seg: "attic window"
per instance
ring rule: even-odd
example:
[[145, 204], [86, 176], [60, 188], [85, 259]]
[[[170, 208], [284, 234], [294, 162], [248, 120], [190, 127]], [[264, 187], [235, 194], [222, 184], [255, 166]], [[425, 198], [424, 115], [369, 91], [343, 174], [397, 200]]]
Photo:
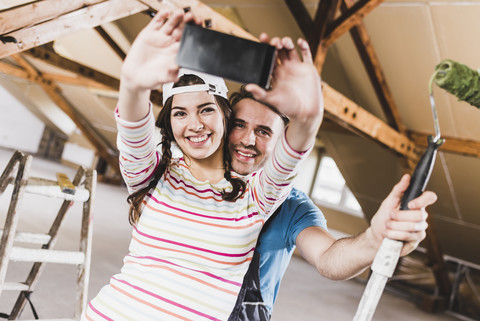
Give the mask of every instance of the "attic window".
[[337, 166], [332, 158], [327, 156], [323, 156], [320, 163], [311, 197], [320, 205], [328, 207], [351, 214], [356, 216], [363, 217], [363, 214], [360, 205], [353, 194], [347, 186], [343, 177]]

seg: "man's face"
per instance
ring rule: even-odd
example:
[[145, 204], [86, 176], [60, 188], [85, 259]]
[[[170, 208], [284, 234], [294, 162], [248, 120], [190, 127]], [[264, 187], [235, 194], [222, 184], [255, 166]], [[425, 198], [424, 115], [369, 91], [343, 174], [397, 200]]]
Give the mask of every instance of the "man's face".
[[238, 173], [243, 175], [248, 174], [263, 167], [265, 161], [271, 154], [278, 139], [283, 132], [284, 128], [284, 124], [282, 118], [273, 111], [264, 105], [256, 101], [247, 98], [242, 100], [233, 106], [234, 118], [234, 124], [230, 134], [228, 147], [232, 159], [231, 163], [234, 170]]

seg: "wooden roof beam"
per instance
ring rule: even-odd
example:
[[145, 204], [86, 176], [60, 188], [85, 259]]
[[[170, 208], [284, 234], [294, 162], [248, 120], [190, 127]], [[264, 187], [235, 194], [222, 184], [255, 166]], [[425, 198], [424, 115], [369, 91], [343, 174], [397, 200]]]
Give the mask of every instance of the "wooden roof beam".
[[[50, 64], [54, 66], [74, 73], [89, 82], [101, 87], [106, 87], [116, 91], [119, 90], [120, 81], [116, 78], [112, 77], [94, 69], [64, 57], [56, 53], [53, 48], [52, 43], [34, 48], [32, 48], [24, 53]], [[150, 98], [153, 103], [159, 106], [162, 106], [162, 94], [157, 91], [152, 91]], [[72, 79], [68, 79], [64, 78], [65, 81], [75, 81]]]
[[324, 45], [328, 47], [332, 44], [339, 38], [352, 28], [362, 22], [364, 17], [379, 5], [386, 0], [359, 0], [345, 12], [339, 17], [329, 24], [327, 28], [326, 34], [324, 39]]
[[[439, 150], [442, 151], [462, 155], [476, 157], [480, 157], [480, 141], [478, 141], [463, 139], [446, 136], [442, 136], [443, 139], [445, 139], [445, 143], [440, 146]], [[409, 132], [409, 135], [414, 143], [419, 146], [427, 148], [428, 136], [431, 136], [423, 133], [413, 132]]]
[[309, 35], [309, 34], [313, 27], [313, 21], [310, 15], [305, 6], [301, 0], [285, 0], [285, 2], [296, 21], [304, 36]]
[[383, 146], [391, 149], [400, 155], [402, 155], [413, 162], [417, 162], [419, 158], [419, 152], [414, 142], [405, 135], [400, 133], [392, 128], [382, 120], [378, 118], [353, 102], [325, 83], [323, 83], [322, 88], [325, 105], [325, 116], [336, 123], [356, 134], [372, 140]]
[[[367, 73], [376, 93], [378, 99], [381, 105], [388, 124], [401, 133], [406, 135], [406, 128], [401, 119], [398, 110], [379, 61], [372, 43], [364, 24], [361, 22], [350, 29], [350, 33]], [[354, 0], [343, 0], [341, 8], [342, 12], [345, 12], [354, 5]]]
[[96, 26], [95, 29], [99, 35], [103, 38], [115, 53], [123, 60], [126, 58], [126, 54], [107, 32], [100, 26]]
[[23, 67], [25, 72], [29, 74], [32, 81], [38, 84], [59, 108], [69, 116], [82, 133], [96, 149], [97, 153], [109, 163], [109, 165], [118, 170], [118, 155], [116, 149], [111, 146], [108, 142], [91, 127], [86, 119], [76, 111], [74, 107], [65, 99], [61, 93], [61, 89], [55, 84], [55, 82], [41, 74], [25, 59], [19, 54], [15, 54], [11, 56], [19, 65]]
[[[307, 35], [307, 40], [309, 43], [312, 52], [312, 56], [318, 59], [317, 54], [326, 55], [322, 41], [324, 39], [328, 24], [334, 19], [335, 15], [339, 8], [341, 1], [339, 0], [321, 0], [317, 8], [314, 20], [313, 19], [312, 27]], [[324, 57], [321, 59], [324, 60]]]
[[158, 11], [162, 9], [173, 9], [178, 8], [183, 9], [188, 7], [196, 16], [203, 20], [211, 20], [212, 24], [211, 29], [238, 36], [244, 38], [254, 40], [258, 40], [258, 39], [228, 19], [200, 1], [196, 0], [171, 0], [167, 1], [151, 0], [137, 0], [148, 6], [154, 11]]
[[[93, 28], [107, 22], [113, 21], [148, 9], [148, 7], [140, 2], [135, 0], [107, 0], [97, 3], [99, 1], [91, 1], [96, 4], [88, 5], [72, 12], [66, 13], [62, 13], [54, 18], [37, 24], [32, 26], [29, 23], [16, 30], [1, 35], [0, 39], [3, 43], [0, 47], [0, 58], [1, 58], [53, 41], [58, 38], [77, 31]], [[0, 20], [4, 20], [14, 9], [0, 13]], [[34, 15], [35, 2], [27, 6], [33, 11], [30, 15]], [[42, 1], [41, 4], [45, 3], [50, 1]]]
[[54, 19], [60, 16], [77, 10], [89, 5], [92, 5], [106, 0], [71, 0], [67, 1], [63, 0], [50, 0], [46, 1], [36, 1], [32, 2], [6, 10], [0, 13], [0, 29], [3, 35], [23, 28], [36, 25], [40, 23]]

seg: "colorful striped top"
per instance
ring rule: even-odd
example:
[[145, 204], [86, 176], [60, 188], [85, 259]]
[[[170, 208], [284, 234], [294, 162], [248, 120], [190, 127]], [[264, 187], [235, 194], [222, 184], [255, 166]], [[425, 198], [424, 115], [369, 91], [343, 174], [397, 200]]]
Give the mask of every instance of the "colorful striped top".
[[[225, 179], [216, 184], [197, 180], [190, 172], [183, 159], [174, 159], [155, 189], [148, 194], [140, 219], [133, 229], [129, 252], [120, 273], [112, 277], [109, 285], [105, 286], [89, 304], [82, 320], [129, 320], [136, 321], [159, 320], [227, 320], [233, 308], [254, 250], [260, 229], [267, 218], [283, 201], [290, 191], [296, 165], [306, 157], [306, 153], [299, 153], [291, 149], [283, 137], [263, 170], [246, 176], [247, 190], [243, 197], [234, 202], [224, 201], [221, 196], [221, 191], [231, 189], [231, 184]], [[117, 144], [120, 151], [120, 166], [130, 192], [135, 191], [147, 185], [158, 163], [160, 156], [156, 150], [154, 139], [154, 118], [151, 110], [148, 117], [138, 122], [128, 122], [116, 117], [119, 134]]]

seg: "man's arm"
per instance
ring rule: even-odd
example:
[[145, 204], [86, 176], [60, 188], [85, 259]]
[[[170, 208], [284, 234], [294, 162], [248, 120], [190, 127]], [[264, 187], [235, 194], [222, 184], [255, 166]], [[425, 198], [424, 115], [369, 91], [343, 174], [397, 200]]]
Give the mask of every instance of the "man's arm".
[[379, 247], [385, 237], [405, 242], [401, 255], [406, 255], [414, 250], [425, 237], [427, 225], [425, 207], [434, 203], [437, 197], [434, 193], [428, 191], [409, 203], [410, 210], [399, 210], [400, 200], [409, 183], [409, 176], [405, 175], [394, 187], [391, 192], [382, 203], [379, 209], [372, 219], [370, 228], [357, 236], [342, 238], [337, 240], [325, 230], [319, 227], [310, 227], [303, 230], [297, 237], [296, 242], [297, 248], [304, 258], [318, 270], [323, 276], [335, 280], [344, 280], [354, 277], [371, 265]]

